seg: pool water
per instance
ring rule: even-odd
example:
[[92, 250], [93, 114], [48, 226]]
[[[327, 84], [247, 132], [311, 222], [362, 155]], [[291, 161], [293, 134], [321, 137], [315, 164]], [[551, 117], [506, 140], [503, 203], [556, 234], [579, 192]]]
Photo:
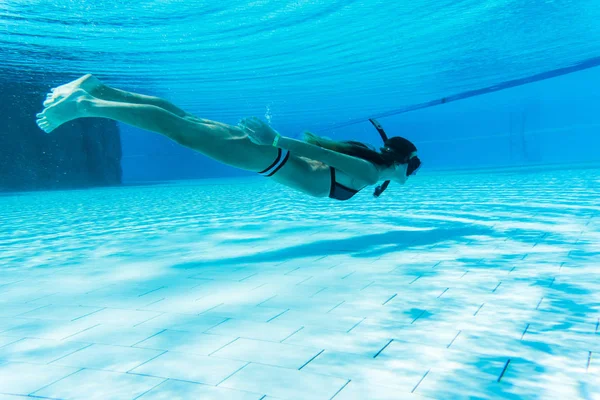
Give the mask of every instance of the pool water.
[[459, 398], [595, 399], [600, 397], [599, 285], [600, 233], [600, 171], [596, 169], [424, 174], [405, 187], [394, 185], [377, 201], [366, 191], [347, 203], [307, 198], [261, 178], [213, 183], [191, 182], [74, 191], [17, 193], [0, 197], [0, 263], [0, 399], [27, 396], [56, 399], [84, 398], [121, 399], [382, 399]]

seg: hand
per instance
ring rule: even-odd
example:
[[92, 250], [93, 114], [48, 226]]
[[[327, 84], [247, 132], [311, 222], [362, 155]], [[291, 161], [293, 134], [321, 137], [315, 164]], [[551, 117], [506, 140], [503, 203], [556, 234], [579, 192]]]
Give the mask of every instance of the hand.
[[241, 120], [238, 125], [243, 132], [248, 135], [249, 139], [254, 143], [261, 145], [272, 145], [276, 136], [280, 134], [265, 122], [256, 117], [249, 117]]

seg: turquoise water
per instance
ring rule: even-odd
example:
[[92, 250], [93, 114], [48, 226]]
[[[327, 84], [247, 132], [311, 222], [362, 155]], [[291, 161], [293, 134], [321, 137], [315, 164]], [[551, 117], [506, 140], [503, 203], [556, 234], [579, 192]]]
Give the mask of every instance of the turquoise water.
[[596, 0], [558, 0], [524, 1], [507, 0], [415, 1], [252, 1], [180, 1], [168, 0], [122, 1], [117, 7], [110, 1], [94, 0], [24, 1], [0, 1], [0, 49], [3, 76], [16, 81], [36, 80], [41, 77], [54, 84], [58, 72], [76, 76], [90, 72], [123, 89], [150, 92], [171, 99], [185, 109], [211, 119], [235, 123], [240, 118], [252, 115], [268, 117], [283, 130], [320, 129], [354, 119], [571, 65], [600, 55], [600, 6]]
[[[262, 178], [244, 176], [160, 137], [121, 125], [125, 186], [82, 190], [3, 193], [0, 197], [0, 400], [27, 398], [58, 399], [241, 399], [245, 400], [324, 399], [600, 399], [600, 275], [600, 174], [598, 152], [597, 86], [600, 60], [600, 5], [596, 0], [332, 1], [120, 1], [0, 1], [0, 80], [50, 88], [89, 71], [117, 88], [161, 96], [202, 117], [230, 123], [257, 114], [291, 137], [306, 129], [379, 144], [379, 138], [365, 118], [378, 114], [389, 133], [406, 135], [418, 144], [424, 170], [404, 186], [393, 185], [376, 201], [366, 189], [348, 202], [310, 198]], [[536, 81], [528, 85], [404, 114], [397, 111], [483, 88], [492, 89]], [[585, 69], [576, 73], [543, 81], [551, 75]], [[204, 180], [181, 180], [198, 176], [211, 177]], [[39, 92], [21, 95], [42, 98]]]
[[426, 175], [405, 190], [392, 186], [379, 203], [369, 202], [367, 192], [351, 204], [309, 199], [267, 181], [223, 181], [219, 184], [198, 182], [77, 191], [18, 194], [0, 197], [2, 275], [0, 281], [0, 393], [56, 399], [87, 398], [334, 399], [427, 399], [462, 398], [593, 399], [600, 395], [598, 274], [600, 170]]

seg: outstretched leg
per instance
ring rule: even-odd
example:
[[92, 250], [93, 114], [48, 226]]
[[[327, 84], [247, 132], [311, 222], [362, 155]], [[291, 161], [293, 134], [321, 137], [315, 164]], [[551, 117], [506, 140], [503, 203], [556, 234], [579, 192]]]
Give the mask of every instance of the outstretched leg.
[[104, 84], [94, 76], [90, 74], [86, 74], [76, 80], [52, 89], [43, 104], [45, 107], [49, 107], [64, 98], [77, 89], [82, 89], [98, 99], [115, 102], [152, 105], [162, 108], [180, 117], [194, 121], [207, 124], [224, 125], [217, 122], [196, 117], [188, 113], [166, 100], [159, 97], [134, 93], [110, 87]]
[[254, 145], [239, 128], [225, 124], [216, 124], [204, 123], [183, 117], [157, 105], [128, 103], [104, 100], [96, 98], [85, 90], [85, 81], [81, 84], [71, 86], [70, 93], [58, 87], [55, 92], [59, 91], [56, 98], [39, 114], [37, 122], [40, 128], [49, 133], [65, 123], [78, 118], [94, 117], [107, 118], [164, 135], [180, 144], [193, 149], [221, 162], [239, 168], [257, 172], [267, 167], [277, 155], [277, 151], [274, 147]]

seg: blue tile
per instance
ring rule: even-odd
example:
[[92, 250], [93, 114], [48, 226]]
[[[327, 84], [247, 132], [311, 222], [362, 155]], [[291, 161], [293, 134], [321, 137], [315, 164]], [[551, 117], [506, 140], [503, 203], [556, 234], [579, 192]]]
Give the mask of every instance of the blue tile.
[[57, 382], [32, 393], [32, 395], [53, 398], [57, 398], [66, 400], [87, 399], [102, 399], [131, 400], [147, 392], [163, 382], [164, 379], [113, 372], [90, 370], [82, 370]]
[[246, 365], [248, 363], [239, 361], [221, 359], [213, 357], [172, 352], [168, 352], [130, 371], [130, 373], [160, 377], [187, 381], [212, 385], [216, 385], [227, 378]]
[[184, 400], [191, 399], [214, 400], [261, 400], [264, 395], [234, 390], [195, 383], [172, 380], [170, 379], [143, 395], [139, 400]]

